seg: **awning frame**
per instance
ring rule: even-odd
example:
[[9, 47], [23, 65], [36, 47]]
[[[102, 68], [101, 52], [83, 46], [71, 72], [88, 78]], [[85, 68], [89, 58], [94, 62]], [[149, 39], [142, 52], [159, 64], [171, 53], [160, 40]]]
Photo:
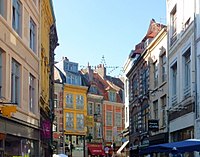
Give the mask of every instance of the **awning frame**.
[[121, 145], [121, 146], [117, 151], [118, 154], [122, 153], [121, 152], [126, 146], [129, 142], [129, 140], [125, 142]]

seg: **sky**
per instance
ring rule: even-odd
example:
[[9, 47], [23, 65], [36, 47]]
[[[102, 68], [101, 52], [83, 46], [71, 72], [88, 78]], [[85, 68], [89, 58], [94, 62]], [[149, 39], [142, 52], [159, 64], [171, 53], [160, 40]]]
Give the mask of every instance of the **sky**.
[[73, 62], [79, 63], [79, 69], [84, 68], [89, 64], [94, 68], [96, 66], [102, 63], [107, 67], [107, 75], [118, 77], [123, 74], [122, 69], [131, 51], [142, 39], [146, 34], [152, 17], [157, 22], [164, 24], [166, 24], [166, 0], [53, 0], [54, 12], [56, 19], [56, 23], [59, 45], [55, 51], [55, 61], [61, 61], [62, 57], [66, 57]]

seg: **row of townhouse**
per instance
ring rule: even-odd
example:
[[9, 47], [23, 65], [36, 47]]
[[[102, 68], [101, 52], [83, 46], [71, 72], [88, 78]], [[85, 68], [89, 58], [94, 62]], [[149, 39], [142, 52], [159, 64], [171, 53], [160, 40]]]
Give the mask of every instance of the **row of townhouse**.
[[124, 114], [123, 91], [123, 82], [118, 78], [111, 77], [106, 75], [106, 67], [102, 64], [99, 65], [93, 70], [89, 64], [85, 69], [78, 70], [78, 63], [72, 62], [67, 58], [65, 56], [60, 62], [56, 63], [55, 72], [55, 101], [57, 102], [57, 106], [55, 106], [55, 114], [56, 116], [54, 138], [55, 143], [58, 152], [64, 152], [69, 155], [81, 156], [96, 155], [105, 155], [104, 147], [109, 149], [108, 153], [112, 154], [113, 150], [117, 150], [121, 145], [121, 138], [118, 136], [124, 128], [124, 119], [123, 121]]
[[0, 0], [0, 127], [0, 156], [35, 156], [42, 157], [51, 156], [53, 147], [51, 129], [53, 118], [53, 84], [54, 80], [53, 76], [54, 58], [54, 50], [58, 44], [58, 39], [56, 31], [55, 20], [52, 1], [48, 0]]
[[129, 129], [129, 141], [130, 155], [133, 156], [138, 155], [138, 151], [148, 146], [163, 143], [174, 142], [192, 138], [200, 138], [199, 130], [200, 124], [199, 118], [200, 112], [199, 107], [200, 101], [199, 97], [200, 89], [200, 52], [200, 33], [199, 29], [200, 25], [200, 2], [195, 0], [193, 1], [187, 0], [183, 1], [173, 0], [167, 0], [167, 27], [152, 20], [147, 33], [140, 43], [131, 52], [124, 67], [125, 75], [125, 115], [130, 115], [125, 117], [125, 127]]

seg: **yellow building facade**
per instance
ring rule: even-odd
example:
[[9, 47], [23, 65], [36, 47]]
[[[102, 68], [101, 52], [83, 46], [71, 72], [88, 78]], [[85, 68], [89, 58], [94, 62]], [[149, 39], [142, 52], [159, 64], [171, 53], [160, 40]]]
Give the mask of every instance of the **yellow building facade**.
[[40, 52], [40, 102], [39, 100], [40, 106], [40, 124], [42, 131], [41, 136], [40, 134], [41, 142], [41, 156], [50, 156], [53, 152], [53, 144], [52, 125], [54, 117], [53, 115], [54, 105], [53, 101], [54, 91], [53, 85], [54, 80], [53, 76], [54, 62], [54, 49], [58, 46], [57, 41], [57, 36], [55, 24], [55, 18], [53, 8], [52, 0], [42, 0], [41, 3], [41, 20], [40, 41], [41, 39], [40, 45], [41, 43]]
[[41, 77], [40, 80], [41, 89], [40, 96], [40, 106], [47, 112], [49, 112], [49, 78], [50, 70], [49, 63], [50, 43], [49, 36], [50, 32], [50, 28], [54, 22], [53, 13], [52, 13], [50, 0], [43, 0], [42, 3], [41, 8], [42, 6], [41, 13], [41, 54], [40, 58], [41, 58], [40, 62], [41, 66], [40, 71], [41, 75], [39, 76]]
[[[79, 86], [75, 85], [65, 84], [64, 87], [64, 93], [63, 102], [64, 114], [63, 112], [64, 120], [64, 133], [67, 135], [81, 135], [85, 136], [87, 131], [84, 124], [85, 123], [85, 119], [87, 115], [87, 91], [88, 87], [84, 86]], [[70, 113], [72, 116], [69, 115], [69, 116], [66, 114]], [[78, 116], [79, 114], [80, 116], [80, 117]], [[66, 100], [69, 99], [71, 100]], [[80, 124], [81, 126], [78, 125]], [[71, 127], [68, 127], [69, 126]]]
[[[68, 84], [64, 84], [63, 107], [64, 111], [63, 112], [64, 127], [65, 143], [68, 147], [65, 147], [65, 153], [69, 155], [71, 155], [73, 151], [72, 149], [72, 145], [76, 148], [80, 148], [84, 149], [84, 139], [86, 135], [87, 131], [87, 129], [85, 125], [85, 120], [87, 116], [87, 93], [88, 87]], [[73, 154], [76, 153], [75, 150]], [[84, 152], [82, 151], [82, 156]]]

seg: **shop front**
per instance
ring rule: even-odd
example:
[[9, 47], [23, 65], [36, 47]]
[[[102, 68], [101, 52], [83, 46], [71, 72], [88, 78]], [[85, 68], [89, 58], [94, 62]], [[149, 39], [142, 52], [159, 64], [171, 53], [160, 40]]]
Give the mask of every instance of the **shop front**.
[[0, 121], [0, 156], [4, 157], [8, 157], [19, 156], [17, 157], [23, 156], [30, 157], [35, 156], [39, 156], [39, 130], [36, 128], [31, 127], [20, 123], [18, 122], [13, 121], [9, 119], [3, 118], [1, 116]]
[[101, 157], [105, 156], [105, 153], [103, 149], [102, 148], [102, 144], [98, 144], [94, 143], [96, 144], [87, 144], [88, 152], [88, 156], [93, 157]]

